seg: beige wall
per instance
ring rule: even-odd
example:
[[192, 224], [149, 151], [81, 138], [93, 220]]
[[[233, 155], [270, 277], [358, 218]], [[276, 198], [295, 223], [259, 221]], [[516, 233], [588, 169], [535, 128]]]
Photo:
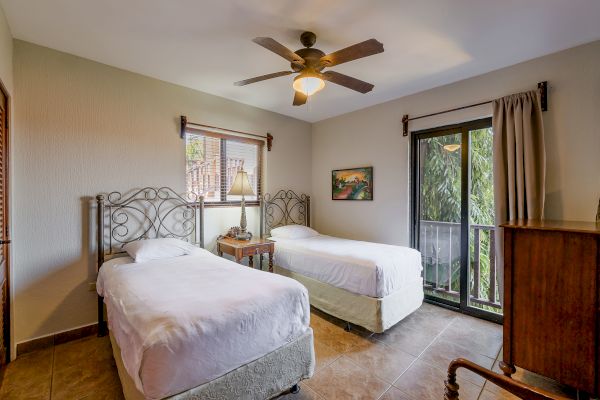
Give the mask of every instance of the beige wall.
[[3, 10], [0, 5], [0, 79], [10, 94], [13, 92], [13, 40], [10, 29]]
[[[549, 81], [549, 111], [544, 114], [547, 157], [546, 218], [578, 220], [594, 220], [600, 191], [600, 41], [571, 49], [445, 86], [392, 101], [314, 124], [312, 134], [313, 179], [312, 184], [314, 226], [322, 232], [352, 238], [395, 244], [408, 245], [409, 238], [409, 138], [402, 136], [401, 118], [403, 114], [420, 115], [469, 104], [535, 88], [537, 82], [545, 80]], [[335, 202], [331, 200], [330, 175], [332, 169], [374, 165], [374, 202]], [[469, 120], [491, 115], [490, 105], [416, 121], [410, 124], [411, 131]]]
[[[88, 198], [101, 191], [126, 190], [135, 187], [165, 185], [184, 191], [184, 143], [179, 137], [179, 115], [184, 114], [192, 121], [238, 130], [262, 133], [271, 132], [275, 138], [272, 152], [267, 153], [266, 188], [271, 191], [284, 186], [304, 192], [311, 190], [311, 124], [284, 116], [128, 72], [21, 41], [14, 41], [15, 77], [15, 136], [13, 150], [15, 167], [14, 186], [14, 273], [13, 278], [15, 343], [94, 322], [96, 317], [96, 295], [88, 289], [88, 282], [96, 280], [93, 249], [89, 243], [94, 234], [89, 212]], [[239, 208], [222, 210], [207, 210], [206, 231], [210, 249], [215, 237], [229, 226], [239, 224]], [[256, 210], [249, 210], [249, 226], [254, 232], [258, 231]]]

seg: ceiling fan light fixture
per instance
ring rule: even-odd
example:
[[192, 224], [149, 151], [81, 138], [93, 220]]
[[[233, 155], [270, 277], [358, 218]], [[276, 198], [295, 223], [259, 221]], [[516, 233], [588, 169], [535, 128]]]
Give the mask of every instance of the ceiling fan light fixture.
[[292, 71], [287, 70], [259, 76], [235, 82], [234, 86], [242, 86], [295, 73], [300, 73], [293, 80], [294, 95], [292, 105], [299, 106], [306, 104], [309, 97], [321, 90], [325, 87], [325, 81], [342, 86], [363, 94], [370, 92], [375, 85], [360, 80], [331, 70], [321, 73], [324, 68], [328, 68], [384, 52], [383, 44], [374, 39], [369, 39], [328, 54], [318, 49], [313, 47], [316, 41], [316, 35], [311, 32], [303, 32], [300, 39], [304, 47], [294, 52], [271, 37], [256, 37], [251, 41], [287, 60], [290, 64]]
[[294, 90], [302, 93], [307, 96], [311, 96], [324, 88], [325, 83], [317, 74], [309, 72], [304, 72], [294, 78], [293, 86]]

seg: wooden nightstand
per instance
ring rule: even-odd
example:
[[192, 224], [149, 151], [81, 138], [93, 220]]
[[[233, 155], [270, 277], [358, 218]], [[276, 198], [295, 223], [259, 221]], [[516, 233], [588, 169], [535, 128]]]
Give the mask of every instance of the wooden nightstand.
[[253, 268], [253, 260], [255, 255], [260, 255], [262, 261], [262, 254], [268, 253], [269, 257], [269, 272], [273, 272], [273, 255], [275, 242], [264, 239], [256, 238], [247, 241], [230, 238], [222, 238], [217, 240], [217, 252], [220, 257], [225, 253], [233, 256], [238, 264], [246, 255], [249, 259], [249, 267]]

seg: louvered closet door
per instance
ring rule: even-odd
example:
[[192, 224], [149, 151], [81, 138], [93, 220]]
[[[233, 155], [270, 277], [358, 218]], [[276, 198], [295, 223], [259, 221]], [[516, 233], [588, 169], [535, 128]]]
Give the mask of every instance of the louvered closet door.
[[8, 271], [8, 239], [7, 198], [7, 144], [8, 128], [7, 126], [8, 118], [7, 114], [8, 110], [7, 98], [0, 89], [0, 282], [1, 296], [0, 319], [0, 366], [7, 362], [9, 351], [9, 322]]

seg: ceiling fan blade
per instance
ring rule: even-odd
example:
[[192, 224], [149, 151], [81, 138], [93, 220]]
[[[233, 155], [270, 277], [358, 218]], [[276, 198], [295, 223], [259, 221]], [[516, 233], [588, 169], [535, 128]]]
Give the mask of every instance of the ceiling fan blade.
[[289, 49], [275, 40], [269, 37], [259, 37], [252, 39], [252, 41], [269, 50], [279, 55], [287, 60], [300, 66], [304, 65], [305, 61], [302, 57], [293, 52]]
[[251, 78], [240, 81], [234, 83], [235, 86], [242, 86], [253, 83], [261, 81], [278, 77], [283, 76], [289, 75], [293, 73], [292, 71], [281, 71], [279, 72], [273, 73], [256, 77]]
[[384, 50], [383, 44], [375, 39], [370, 39], [363, 42], [356, 44], [321, 57], [320, 64], [326, 67], [330, 67], [351, 61], [383, 52]]
[[364, 94], [370, 91], [374, 88], [374, 85], [346, 75], [332, 71], [328, 71], [321, 74], [323, 79], [359, 92]]
[[305, 104], [307, 100], [308, 96], [305, 94], [301, 92], [295, 91], [295, 93], [293, 103], [294, 106], [299, 106]]

